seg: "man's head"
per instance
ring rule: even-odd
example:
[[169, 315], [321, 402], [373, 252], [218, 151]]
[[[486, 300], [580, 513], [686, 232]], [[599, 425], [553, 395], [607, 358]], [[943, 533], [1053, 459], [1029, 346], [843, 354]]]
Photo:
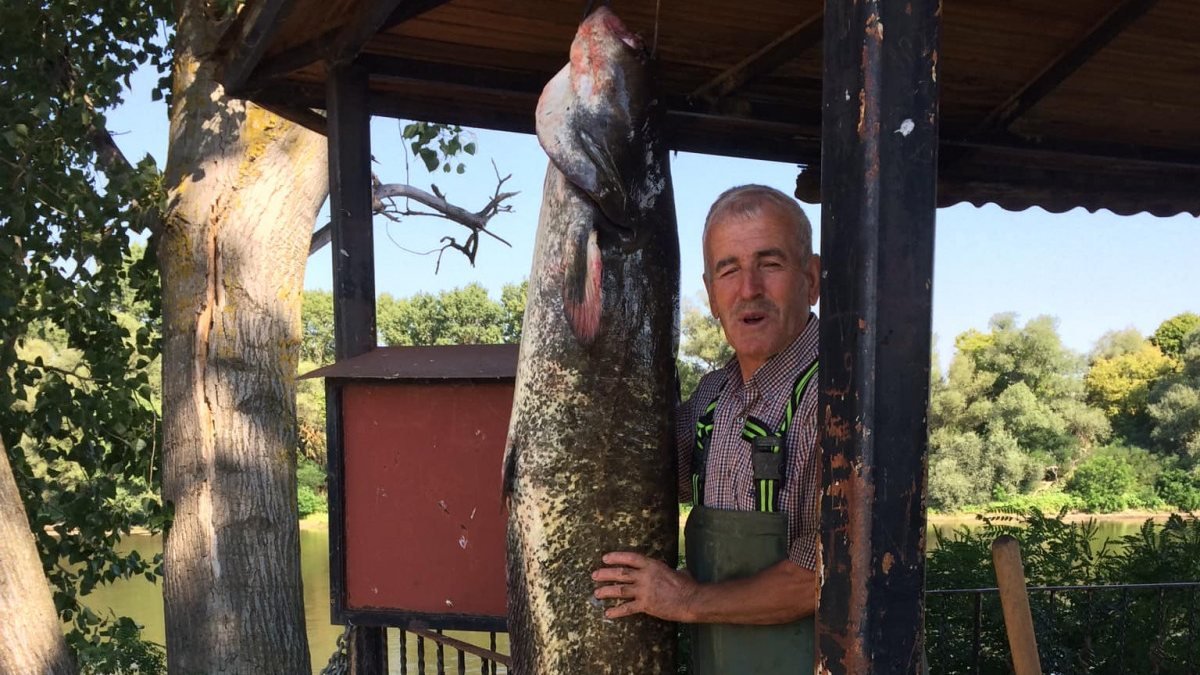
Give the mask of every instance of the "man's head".
[[795, 200], [778, 190], [760, 185], [746, 185], [733, 188], [722, 194], [712, 206], [706, 219], [703, 240], [705, 270], [704, 279], [711, 310], [722, 326], [727, 339], [737, 354], [744, 378], [748, 378], [768, 359], [788, 346], [806, 326], [810, 310], [819, 298], [819, 257], [811, 252], [811, 224]]

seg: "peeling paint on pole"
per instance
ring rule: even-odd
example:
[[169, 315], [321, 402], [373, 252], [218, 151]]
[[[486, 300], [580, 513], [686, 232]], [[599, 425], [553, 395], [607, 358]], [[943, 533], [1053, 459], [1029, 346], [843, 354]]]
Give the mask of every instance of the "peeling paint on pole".
[[824, 491], [822, 500], [821, 595], [817, 619], [817, 673], [919, 673], [923, 631], [926, 417], [928, 395], [937, 124], [937, 57], [940, 7], [936, 1], [896, 2], [870, 0], [853, 3], [825, 3], [822, 189], [822, 367], [820, 378]]

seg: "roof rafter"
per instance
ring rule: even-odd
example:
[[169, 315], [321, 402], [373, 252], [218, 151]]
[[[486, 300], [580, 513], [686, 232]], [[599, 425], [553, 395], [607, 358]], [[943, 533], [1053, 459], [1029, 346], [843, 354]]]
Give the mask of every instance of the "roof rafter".
[[220, 50], [225, 51], [221, 80], [227, 90], [234, 93], [239, 92], [248, 80], [294, 4], [296, 0], [264, 0], [263, 2], [249, 3], [222, 35], [221, 44], [229, 47]]
[[721, 73], [692, 92], [689, 97], [693, 99], [703, 99], [715, 101], [739, 89], [749, 82], [773, 71], [821, 41], [823, 34], [823, 12], [819, 12], [790, 29], [735, 65]]
[[1155, 5], [1158, 0], [1122, 0], [1065, 50], [1047, 64], [1031, 79], [985, 117], [978, 130], [982, 133], [1004, 131], [1087, 62], [1091, 58]]
[[359, 54], [370, 39], [377, 34], [444, 4], [449, 0], [369, 0], [359, 5], [358, 9], [342, 27], [330, 50], [328, 57], [332, 63], [349, 63]]

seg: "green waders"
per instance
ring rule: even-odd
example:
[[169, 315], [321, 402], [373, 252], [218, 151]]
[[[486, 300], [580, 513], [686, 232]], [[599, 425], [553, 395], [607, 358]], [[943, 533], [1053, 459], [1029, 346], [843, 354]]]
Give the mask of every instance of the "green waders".
[[[784, 514], [717, 509], [695, 506], [685, 526], [687, 568], [698, 581], [706, 583], [748, 577], [787, 558], [787, 523]], [[791, 623], [776, 625], [691, 624], [691, 645], [692, 675], [773, 675], [811, 673], [814, 654], [814, 625], [812, 617]]]
[[[697, 582], [710, 583], [749, 577], [788, 558], [788, 524], [785, 514], [778, 512], [776, 506], [785, 476], [786, 460], [785, 438], [806, 386], [818, 370], [815, 362], [797, 380], [785, 408], [783, 422], [774, 434], [760, 419], [748, 418], [741, 437], [751, 444], [756, 511], [713, 509], [702, 505], [708, 449], [712, 437], [716, 400], [712, 401], [698, 421], [693, 467], [693, 487], [694, 507], [685, 526], [685, 544], [687, 567]], [[788, 675], [813, 672], [815, 642], [813, 618], [809, 617], [793, 623], [773, 625], [694, 624], [690, 626], [692, 675]]]

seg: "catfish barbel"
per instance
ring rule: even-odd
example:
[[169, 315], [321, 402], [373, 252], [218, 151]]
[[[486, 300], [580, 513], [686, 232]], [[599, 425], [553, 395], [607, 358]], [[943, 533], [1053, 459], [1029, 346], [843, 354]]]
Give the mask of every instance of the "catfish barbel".
[[546, 86], [537, 104], [536, 135], [549, 158], [528, 294], [504, 474], [509, 509], [508, 542], [509, 629], [515, 675], [550, 675], [610, 673], [645, 675], [675, 672], [675, 625], [644, 615], [606, 620], [591, 577], [606, 552], [629, 549], [673, 564], [677, 559], [678, 504], [673, 414], [676, 397], [674, 362], [678, 336], [679, 250], [668, 160], [659, 138], [659, 114], [643, 45], [610, 10], [601, 7], [582, 22], [571, 46], [570, 61]]

